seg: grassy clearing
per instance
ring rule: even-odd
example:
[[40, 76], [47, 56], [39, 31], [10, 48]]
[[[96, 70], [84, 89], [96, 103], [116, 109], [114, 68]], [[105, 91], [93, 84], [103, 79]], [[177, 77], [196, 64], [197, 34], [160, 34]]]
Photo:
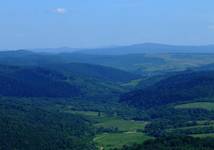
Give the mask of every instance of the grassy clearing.
[[106, 116], [107, 115], [101, 112], [91, 111], [76, 111], [68, 109], [67, 109], [63, 111], [65, 112], [75, 114], [84, 116], [90, 119], [95, 122], [98, 122], [103, 119], [104, 120], [108, 119], [108, 117]]
[[139, 121], [127, 120], [119, 119], [121, 118], [112, 117], [106, 118], [101, 119], [100, 122], [95, 125], [96, 127], [113, 128], [118, 128], [118, 129], [120, 133], [105, 133], [97, 135], [94, 140], [97, 145], [104, 148], [104, 150], [108, 150], [112, 148], [120, 148], [124, 145], [127, 145], [135, 143], [142, 143], [146, 140], [150, 139], [152, 137], [147, 136], [145, 133], [139, 132], [137, 131], [139, 130], [143, 131], [147, 122]]
[[98, 147], [102, 147], [106, 150], [108, 150], [112, 148], [120, 148], [124, 145], [126, 145], [136, 143], [142, 143], [146, 140], [150, 139], [151, 137], [148, 136], [143, 133], [132, 132], [128, 132], [126, 133], [105, 133], [101, 135], [97, 135], [95, 139], [93, 140], [100, 146]]
[[176, 109], [203, 109], [210, 110], [208, 111], [214, 110], [214, 102], [194, 102], [196, 103], [191, 103], [183, 104], [175, 106]]
[[128, 87], [135, 87], [143, 80], [141, 79], [136, 79], [138, 80], [133, 80], [127, 83], [121, 84], [121, 86]]
[[[176, 128], [172, 128], [165, 130], [168, 132], [175, 132], [177, 130], [195, 130], [193, 129], [198, 130], [196, 129], [201, 130], [199, 129], [203, 130], [203, 128], [210, 128], [214, 127], [214, 120], [207, 120], [205, 121], [197, 121], [197, 125], [182, 127]], [[202, 135], [200, 134], [202, 133], [198, 134], [198, 135]], [[204, 135], [206, 135], [205, 133]]]
[[214, 120], [205, 120], [201, 121], [197, 121], [197, 124], [200, 125], [214, 125]]
[[83, 115], [90, 118], [91, 119], [95, 122], [96, 122], [95, 125], [97, 127], [110, 128], [115, 127], [113, 128], [118, 128], [119, 131], [128, 132], [128, 131], [133, 132], [139, 130], [137, 129], [143, 130], [147, 122], [142, 121], [126, 120], [122, 119], [118, 117], [110, 116], [105, 115], [107, 114], [101, 113], [100, 113], [92, 111], [67, 111], [67, 112], [75, 114]]
[[[93, 121], [95, 126], [95, 127], [100, 128], [100, 127], [107, 128], [116, 128], [118, 129], [118, 133], [105, 133], [97, 134], [94, 140], [98, 147], [103, 148], [105, 149], [103, 150], [108, 150], [112, 148], [120, 148], [124, 145], [127, 145], [135, 143], [142, 143], [146, 140], [150, 139], [152, 137], [147, 136], [146, 134], [142, 132], [144, 129], [147, 122], [130, 120], [125, 120], [115, 116], [109, 116], [103, 113], [96, 112], [92, 111], [78, 111], [66, 110], [66, 112], [76, 114], [83, 115], [87, 117]], [[138, 131], [140, 130], [141, 132]]]
[[128, 132], [128, 131], [131, 132], [137, 131], [139, 129], [143, 130], [145, 126], [148, 123], [141, 121], [125, 120], [124, 120], [117, 118], [110, 118], [106, 120], [95, 125], [98, 127], [110, 128], [113, 127], [118, 128], [120, 132], [121, 131]]
[[211, 124], [207, 125], [200, 125], [192, 126], [177, 128], [173, 129], [169, 129], [166, 131], [172, 132], [170, 131], [183, 130], [194, 129], [198, 128], [198, 129], [202, 128], [200, 129], [207, 127], [214, 127], [214, 124]]
[[90, 111], [70, 111], [71, 113], [76, 114], [83, 115], [87, 116], [94, 117], [98, 116], [98, 112]]
[[190, 135], [194, 137], [205, 138], [214, 138], [214, 133], [209, 133], [205, 134], [196, 134]]

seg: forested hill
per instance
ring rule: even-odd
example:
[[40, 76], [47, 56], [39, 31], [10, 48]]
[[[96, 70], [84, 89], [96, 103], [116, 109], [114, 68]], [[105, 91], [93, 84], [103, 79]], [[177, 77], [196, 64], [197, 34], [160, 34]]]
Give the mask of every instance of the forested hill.
[[214, 71], [214, 63], [209, 64], [205, 65], [195, 68], [195, 70], [202, 71], [211, 70], [209, 71]]
[[56, 72], [51, 71], [40, 68], [24, 68], [4, 66], [0, 66], [0, 95], [3, 96], [7, 96], [28, 97], [69, 97], [78, 96], [81, 94], [81, 90], [76, 86], [68, 83], [62, 81], [65, 80], [65, 76]]
[[127, 72], [107, 67], [100, 66], [96, 65], [73, 63], [69, 64], [57, 64], [45, 65], [40, 67], [36, 66], [16, 66], [0, 65], [0, 95], [3, 96], [28, 97], [78, 97], [90, 99], [88, 98], [92, 97], [95, 99], [101, 99], [113, 96], [119, 94], [123, 89], [120, 85], [120, 83], [128, 82], [132, 80], [140, 78], [140, 76]]
[[143, 108], [147, 108], [164, 105], [172, 103], [189, 101], [201, 98], [209, 97], [213, 97], [214, 95], [214, 71], [203, 71], [199, 72], [187, 72], [171, 76], [156, 83], [155, 84], [144, 89], [132, 91], [121, 96], [121, 101], [139, 107]]
[[142, 144], [136, 144], [132, 146], [125, 146], [120, 150], [212, 150], [214, 146], [214, 139], [205, 138], [203, 139], [190, 137], [186, 136], [187, 137], [162, 137], [157, 139], [151, 140], [149, 140]]
[[73, 150], [92, 150], [97, 149], [91, 143], [94, 134], [93, 129], [91, 125], [86, 119], [82, 117], [55, 111], [51, 111], [46, 108], [49, 107], [54, 107], [54, 105], [41, 99], [35, 101], [27, 99], [4, 98], [0, 98], [0, 139], [0, 149], [3, 150], [64, 150], [68, 149]]
[[113, 82], [128, 82], [132, 80], [138, 79], [142, 76], [125, 71], [108, 67], [103, 66], [99, 65], [95, 65], [83, 63], [69, 63], [67, 64], [58, 64], [50, 65], [47, 67], [60, 72], [61, 72], [68, 75], [71, 74], [75, 76], [85, 77], [86, 76], [90, 78], [93, 78], [101, 80], [105, 80]]
[[[35, 53], [30, 51], [24, 50], [19, 50], [17, 51], [4, 51], [0, 52], [0, 64], [10, 66], [25, 66], [38, 67], [42, 67], [48, 69], [52, 69], [58, 72], [75, 75], [81, 76], [85, 76], [89, 77], [103, 80], [107, 80], [117, 82], [127, 82], [131, 80], [139, 78], [140, 76], [129, 72], [118, 69], [114, 69], [119, 67], [113, 67], [115, 68], [102, 66], [100, 65], [104, 65], [98, 60], [105, 61], [102, 56], [100, 59], [99, 56], [82, 55], [76, 54], [55, 54], [39, 53]], [[112, 59], [107, 59], [108, 62], [111, 63]], [[93, 63], [94, 60], [97, 63]], [[110, 65], [105, 65], [108, 66]]]

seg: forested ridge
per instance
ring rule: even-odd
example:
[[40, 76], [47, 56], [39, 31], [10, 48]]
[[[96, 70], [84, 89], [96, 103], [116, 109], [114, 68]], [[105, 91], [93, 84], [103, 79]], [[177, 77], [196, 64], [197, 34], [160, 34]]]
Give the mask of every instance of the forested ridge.
[[137, 144], [132, 146], [125, 146], [120, 150], [213, 150], [214, 146], [214, 139], [204, 139], [188, 137], [162, 137], [164, 138], [160, 138], [153, 140], [146, 141], [144, 144], [138, 145]]
[[71, 115], [71, 114], [62, 113], [55, 111], [51, 111], [46, 108], [48, 107], [42, 104], [42, 103], [51, 105], [51, 103], [42, 102], [42, 100], [39, 102], [27, 99], [1, 98], [0, 101], [0, 138], [1, 136], [0, 145], [0, 149], [5, 150], [17, 149], [22, 150], [47, 150], [51, 149], [56, 150], [60, 149], [83, 150], [94, 150], [95, 148], [91, 142], [94, 132], [90, 122], [80, 116]]
[[14, 70], [12, 69], [8, 70], [8, 72], [2, 70], [0, 77], [0, 95], [4, 96], [25, 97], [69, 97], [76, 96], [80, 95], [80, 90], [77, 86], [71, 85], [62, 81], [66, 78], [64, 76], [58, 73], [49, 71], [41, 68], [27, 68], [21, 69], [15, 68]]
[[[0, 65], [0, 73], [1, 82], [0, 95], [4, 96], [25, 97], [82, 97], [84, 100], [84, 97], [98, 97], [104, 95], [110, 95], [119, 94], [123, 89], [119, 84], [113, 83], [115, 82], [128, 81], [133, 79], [137, 79], [139, 76], [129, 73], [115, 69], [99, 66], [92, 66], [85, 64], [61, 64], [49, 69], [47, 66], [38, 67], [30, 66], [27, 67], [23, 66], [16, 66]], [[84, 72], [81, 67], [89, 68], [88, 75], [86, 69]], [[105, 91], [106, 92], [101, 95], [101, 91]], [[123, 74], [123, 78], [119, 77]]]
[[196, 99], [209, 97], [213, 97], [214, 95], [214, 72], [212, 71], [203, 71], [199, 72], [190, 72], [178, 73], [177, 75], [173, 75], [154, 84], [143, 89], [135, 90], [125, 94], [121, 96], [121, 101], [135, 106], [144, 108], [148, 108], [156, 106], [165, 105], [172, 103], [190, 101]]

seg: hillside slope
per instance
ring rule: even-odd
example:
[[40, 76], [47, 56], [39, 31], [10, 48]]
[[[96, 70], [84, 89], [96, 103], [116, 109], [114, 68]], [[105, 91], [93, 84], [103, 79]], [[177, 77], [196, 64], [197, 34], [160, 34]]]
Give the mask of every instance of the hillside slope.
[[121, 101], [136, 106], [136, 107], [147, 108], [158, 106], [165, 105], [178, 102], [183, 102], [202, 98], [209, 97], [213, 97], [214, 95], [214, 71], [203, 71], [201, 72], [186, 72], [179, 74], [171, 76], [156, 83], [146, 88], [139, 90], [132, 91], [128, 93], [121, 96]]
[[95, 65], [83, 63], [69, 63], [67, 64], [60, 64], [48, 65], [47, 67], [56, 71], [61, 72], [68, 75], [70, 74], [76, 76], [83, 77], [87, 76], [88, 78], [92, 78], [114, 82], [129, 82], [130, 80], [134, 80], [139, 78], [142, 76], [125, 71], [109, 67], [107, 67], [99, 65]]
[[105, 100], [111, 99], [118, 95], [125, 90], [120, 84], [122, 82], [127, 82], [130, 80], [135, 79], [139, 76], [123, 71], [106, 67], [99, 66], [86, 64], [60, 64], [52, 65], [44, 65], [43, 67], [33, 66], [16, 66], [0, 65], [0, 96], [26, 97], [67, 97], [72, 98], [74, 97], [82, 99]]
[[[92, 145], [93, 133], [93, 129], [90, 123], [86, 119], [82, 117], [55, 111], [55, 104], [50, 101], [48, 102], [41, 99], [36, 100], [11, 98], [0, 98], [0, 139], [0, 149], [7, 150], [17, 149], [22, 150], [57, 150], [61, 149], [84, 150], [93, 150], [96, 148]], [[53, 109], [48, 109], [48, 107], [52, 107]]]
[[6, 96], [27, 97], [69, 97], [78, 96], [81, 94], [81, 90], [76, 86], [68, 83], [62, 81], [65, 80], [65, 76], [56, 72], [51, 71], [40, 68], [23, 68], [4, 66], [0, 66], [0, 95], [2, 96]]

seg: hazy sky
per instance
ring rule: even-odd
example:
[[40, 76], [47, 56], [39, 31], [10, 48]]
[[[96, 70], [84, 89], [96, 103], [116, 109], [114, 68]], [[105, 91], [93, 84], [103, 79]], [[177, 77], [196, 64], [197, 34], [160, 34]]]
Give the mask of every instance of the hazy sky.
[[118, 45], [149, 42], [153, 42], [173, 44], [214, 44], [214, 0], [0, 0], [0, 49], [38, 48], [55, 47], [69, 46], [70, 47], [94, 47]]

